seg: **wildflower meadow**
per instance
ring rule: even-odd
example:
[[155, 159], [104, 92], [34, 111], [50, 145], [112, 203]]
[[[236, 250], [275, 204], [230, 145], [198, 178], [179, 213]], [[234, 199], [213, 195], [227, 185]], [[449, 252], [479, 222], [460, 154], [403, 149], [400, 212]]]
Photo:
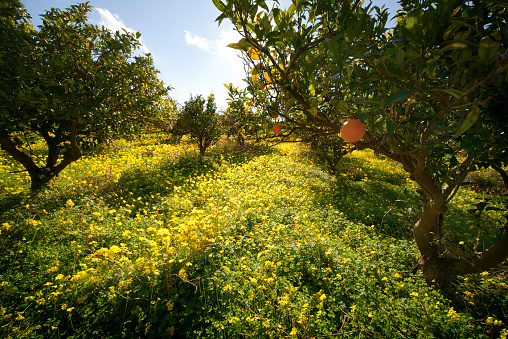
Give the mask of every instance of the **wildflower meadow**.
[[[506, 338], [508, 331], [508, 274], [506, 263], [491, 271], [456, 279], [444, 291], [427, 285], [416, 269], [418, 254], [410, 233], [421, 204], [421, 194], [399, 165], [367, 151], [352, 151], [340, 161], [336, 176], [329, 175], [307, 145], [298, 143], [260, 144], [239, 149], [224, 139], [209, 149], [203, 158], [186, 138], [178, 144], [168, 144], [161, 135], [151, 134], [132, 140], [115, 140], [89, 152], [51, 181], [47, 189], [35, 196], [29, 193], [29, 178], [3, 153], [0, 158], [0, 338], [316, 338], [325, 337], [354, 338]], [[502, 199], [464, 186], [451, 206], [451, 223], [465, 235], [477, 232], [476, 222], [495, 222], [503, 217]], [[473, 237], [455, 238], [442, 234], [448, 250], [458, 254]], [[479, 202], [486, 202], [493, 208], [470, 217]]]

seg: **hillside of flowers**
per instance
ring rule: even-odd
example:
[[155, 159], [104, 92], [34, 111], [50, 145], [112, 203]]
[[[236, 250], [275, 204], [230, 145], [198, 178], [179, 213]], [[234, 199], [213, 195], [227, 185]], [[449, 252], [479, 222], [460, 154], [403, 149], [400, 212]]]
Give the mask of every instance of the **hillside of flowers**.
[[[29, 179], [2, 154], [0, 162], [0, 338], [318, 338], [322, 337], [359, 338], [506, 338], [508, 331], [508, 294], [507, 265], [475, 276], [459, 277], [446, 291], [429, 287], [415, 269], [418, 257], [411, 235], [411, 226], [418, 217], [421, 194], [400, 167], [371, 153], [354, 151], [342, 159], [336, 176], [330, 176], [305, 145], [293, 143], [236, 147], [226, 140], [209, 149], [205, 157], [200, 157], [194, 145], [185, 140], [174, 146], [158, 135], [129, 141], [117, 140], [89, 153], [67, 169], [37, 196], [29, 196]], [[464, 239], [444, 238], [450, 251], [460, 252], [467, 241], [473, 241], [479, 220], [493, 222], [502, 217], [501, 203], [492, 197], [488, 204], [496, 207], [474, 219], [468, 214], [485, 196], [465, 187], [451, 207], [451, 224], [463, 228]]]

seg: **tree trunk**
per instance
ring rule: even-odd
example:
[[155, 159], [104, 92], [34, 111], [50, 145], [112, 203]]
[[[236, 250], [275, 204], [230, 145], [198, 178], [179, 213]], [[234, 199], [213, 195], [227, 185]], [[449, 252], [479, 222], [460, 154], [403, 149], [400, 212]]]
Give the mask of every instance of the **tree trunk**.
[[505, 188], [508, 189], [508, 174], [504, 171], [500, 165], [495, 164], [491, 164], [491, 167], [499, 173], [503, 181]]
[[342, 152], [338, 154], [334, 152], [333, 155], [329, 155], [324, 152], [323, 151], [322, 156], [327, 162], [329, 166], [329, 171], [328, 169], [329, 174], [334, 175], [335, 175], [337, 170], [337, 166], [340, 160], [341, 160], [343, 156]]
[[39, 168], [36, 170], [32, 170], [28, 171], [31, 181], [31, 186], [30, 188], [32, 192], [38, 192], [42, 190], [46, 187], [47, 187], [49, 182], [56, 174], [51, 174], [51, 173], [50, 169], [46, 168]]
[[329, 160], [328, 157], [325, 156], [325, 157], [329, 164], [330, 170], [329, 168], [329, 173], [334, 175], [336, 173], [337, 167], [338, 164], [343, 157], [344, 156], [347, 154], [347, 151], [339, 150], [334, 150], [333, 152], [333, 156], [329, 157], [331, 158]]
[[206, 148], [205, 139], [204, 137], [200, 136], [198, 138], [198, 145], [201, 158], [202, 157], [205, 155]]
[[444, 258], [439, 256], [439, 247], [435, 240], [439, 234], [442, 225], [443, 215], [440, 211], [445, 209], [442, 205], [441, 207], [434, 201], [429, 200], [424, 205], [422, 209], [422, 216], [415, 225], [414, 230], [414, 237], [418, 247], [420, 254], [418, 265], [422, 271], [428, 284], [438, 286], [442, 288], [447, 286], [455, 276], [479, 273], [500, 265], [508, 256], [508, 222], [505, 226], [502, 236], [489, 248], [481, 252], [477, 252], [472, 256], [468, 258]]
[[425, 154], [415, 154], [407, 155], [393, 139], [388, 139], [389, 148], [385, 145], [375, 146], [375, 144], [368, 145], [356, 144], [360, 149], [369, 148], [374, 149], [391, 159], [403, 165], [406, 172], [410, 173], [410, 178], [415, 181], [424, 192], [426, 200], [422, 207], [422, 215], [413, 228], [413, 236], [420, 254], [418, 266], [422, 271], [428, 284], [446, 287], [455, 276], [479, 273], [495, 267], [503, 263], [508, 257], [508, 221], [506, 224], [498, 240], [489, 248], [481, 252], [477, 252], [469, 258], [444, 258], [439, 256], [439, 245], [437, 240], [443, 224], [443, 217], [447, 211], [446, 202], [457, 186], [461, 184], [471, 167], [472, 159], [468, 157], [464, 162], [454, 184], [442, 190], [433, 177], [425, 171], [426, 163]]
[[1, 149], [6, 151], [12, 158], [20, 163], [28, 172], [31, 180], [31, 191], [36, 192], [46, 187], [51, 179], [53, 178], [71, 163], [77, 160], [81, 157], [81, 152], [77, 144], [77, 139], [78, 131], [83, 127], [76, 122], [73, 122], [70, 133], [69, 140], [71, 144], [71, 152], [64, 155], [63, 159], [57, 165], [57, 161], [61, 151], [54, 145], [48, 143], [48, 154], [46, 160], [46, 166], [41, 168], [38, 167], [29, 155], [19, 150], [12, 141], [8, 133], [2, 133], [0, 130], [0, 141]]
[[244, 138], [241, 132], [238, 132], [237, 137], [237, 143], [238, 145], [243, 146], [244, 144]]

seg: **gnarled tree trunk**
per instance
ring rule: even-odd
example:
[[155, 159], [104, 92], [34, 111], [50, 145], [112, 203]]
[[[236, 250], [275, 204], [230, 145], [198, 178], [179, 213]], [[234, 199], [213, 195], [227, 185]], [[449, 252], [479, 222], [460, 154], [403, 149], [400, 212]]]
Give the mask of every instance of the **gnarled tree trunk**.
[[455, 276], [479, 273], [502, 264], [508, 256], [508, 222], [506, 223], [502, 234], [493, 245], [483, 251], [474, 253], [471, 257], [450, 258], [441, 256], [438, 242], [441, 229], [445, 226], [443, 221], [447, 210], [446, 205], [465, 178], [472, 165], [472, 158], [465, 159], [461, 166], [457, 166], [455, 179], [451, 185], [442, 188], [433, 176], [425, 171], [426, 167], [425, 153], [418, 154], [405, 152], [394, 142], [389, 140], [390, 148], [385, 145], [376, 146], [376, 144], [364, 145], [358, 144], [359, 148], [371, 148], [378, 151], [389, 158], [403, 165], [404, 169], [423, 191], [426, 199], [422, 207], [422, 215], [413, 227], [413, 236], [419, 252], [418, 268], [421, 269], [428, 284], [446, 287]]
[[446, 211], [445, 196], [435, 185], [429, 185], [431, 177], [427, 176], [426, 178], [417, 178], [416, 180], [424, 189], [427, 199], [422, 208], [422, 214], [420, 218], [416, 223], [413, 230], [413, 235], [420, 254], [418, 265], [422, 271], [428, 284], [446, 287], [452, 279], [459, 275], [464, 275], [478, 273], [497, 266], [503, 262], [508, 256], [508, 223], [505, 225], [504, 232], [500, 238], [489, 248], [481, 252], [477, 252], [470, 257], [448, 258], [439, 256], [439, 245], [436, 241], [443, 226], [443, 217]]
[[71, 163], [77, 160], [81, 157], [81, 152], [77, 144], [78, 131], [84, 126], [78, 124], [77, 122], [73, 122], [70, 133], [69, 140], [71, 144], [71, 149], [69, 153], [64, 155], [60, 163], [57, 163], [60, 153], [60, 149], [49, 140], [47, 136], [43, 135], [46, 141], [48, 148], [48, 154], [46, 160], [46, 165], [43, 167], [38, 167], [37, 165], [29, 155], [18, 149], [10, 137], [8, 133], [2, 133], [0, 130], [0, 145], [2, 150], [4, 150], [24, 167], [29, 174], [31, 181], [31, 191], [36, 192], [46, 187], [51, 179], [57, 175], [66, 167]]

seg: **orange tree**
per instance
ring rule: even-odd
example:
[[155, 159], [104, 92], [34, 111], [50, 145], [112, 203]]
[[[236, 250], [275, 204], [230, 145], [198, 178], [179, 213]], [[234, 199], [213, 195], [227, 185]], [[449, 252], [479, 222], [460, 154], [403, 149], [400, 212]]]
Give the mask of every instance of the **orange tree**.
[[254, 112], [253, 109], [256, 105], [254, 96], [250, 92], [251, 88], [243, 89], [243, 90], [230, 84], [225, 84], [225, 86], [228, 90], [228, 99], [227, 97], [228, 107], [224, 114], [224, 125], [227, 136], [235, 136], [239, 145], [244, 145], [246, 135], [247, 136], [257, 138], [258, 131], [263, 127], [264, 121], [263, 116], [258, 111]]
[[183, 129], [181, 125], [181, 119], [179, 119], [179, 112], [180, 112], [178, 103], [170, 97], [166, 96], [156, 103], [156, 104], [153, 108], [155, 112], [155, 116], [151, 120], [151, 125], [154, 127], [171, 136], [171, 142], [177, 144], [181, 139], [183, 135]]
[[365, 123], [367, 130], [364, 139], [354, 144], [358, 148], [369, 148], [400, 163], [425, 194], [421, 215], [413, 228], [413, 236], [420, 254], [418, 264], [429, 283], [445, 286], [455, 276], [484, 271], [503, 262], [508, 254], [508, 225], [492, 229], [498, 236], [484, 242], [470, 238], [471, 249], [458, 256], [448, 256], [442, 248], [441, 237], [444, 232], [452, 232], [446, 224], [447, 205], [463, 183], [467, 174], [481, 166], [495, 165], [503, 174], [502, 165], [506, 163], [507, 138], [501, 122], [508, 118], [502, 103], [506, 103], [508, 47], [506, 1], [399, 1], [403, 9], [397, 16], [394, 28], [386, 29], [388, 13], [381, 8], [363, 5], [363, 1], [338, 0], [318, 1], [293, 0], [290, 8], [280, 9], [276, 0], [270, 8], [264, 0], [212, 0], [221, 13], [217, 20], [229, 19], [242, 36], [241, 40], [229, 46], [243, 52], [252, 76], [261, 76], [286, 107], [280, 113], [286, 121], [317, 135], [337, 132], [346, 120], [356, 118]]
[[244, 135], [249, 135], [258, 140], [269, 140], [275, 136], [272, 127], [280, 125], [282, 130], [277, 138], [277, 142], [294, 140], [308, 142], [317, 156], [328, 164], [330, 173], [335, 173], [337, 165], [341, 159], [351, 148], [333, 131], [310, 129], [306, 126], [295, 124], [290, 121], [286, 120], [287, 115], [284, 101], [280, 99], [280, 92], [273, 90], [269, 80], [265, 77], [255, 73], [244, 80], [248, 85], [245, 89], [241, 90], [231, 84], [227, 85], [228, 93], [228, 107], [224, 116], [224, 124], [228, 135], [237, 135], [238, 144], [243, 144]]
[[214, 95], [210, 94], [206, 100], [200, 95], [195, 97], [191, 96], [189, 100], [185, 102], [179, 114], [177, 126], [181, 131], [182, 134], [189, 134], [194, 139], [198, 141], [199, 152], [201, 156], [204, 156], [207, 148], [213, 143], [219, 140], [222, 133]]
[[[42, 25], [35, 30], [28, 23], [30, 18], [18, 0], [7, 0], [0, 5], [1, 24], [0, 71], [0, 144], [2, 149], [23, 166], [30, 176], [32, 190], [38, 190], [46, 186], [49, 181], [71, 163], [79, 159], [83, 146], [116, 134], [131, 134], [139, 132], [146, 118], [154, 114], [153, 105], [168, 91], [158, 79], [151, 55], [137, 55], [136, 51], [139, 46], [139, 34], [117, 33], [87, 23], [87, 16], [92, 7], [86, 3], [72, 6], [66, 10], [52, 9], [42, 15]], [[32, 146], [41, 140], [46, 144], [47, 154], [42, 158]]]
[[[272, 130], [273, 125], [278, 123], [281, 118], [278, 116], [277, 111], [271, 103], [275, 100], [270, 97], [270, 93], [264, 90], [263, 84], [255, 83], [250, 78], [245, 80], [248, 86], [244, 89], [240, 89], [231, 84], [225, 85], [228, 90], [228, 107], [225, 113], [226, 126], [228, 135], [237, 135], [238, 144], [243, 144], [245, 135], [257, 141], [268, 139], [274, 137]], [[285, 136], [291, 134], [287, 130]]]

